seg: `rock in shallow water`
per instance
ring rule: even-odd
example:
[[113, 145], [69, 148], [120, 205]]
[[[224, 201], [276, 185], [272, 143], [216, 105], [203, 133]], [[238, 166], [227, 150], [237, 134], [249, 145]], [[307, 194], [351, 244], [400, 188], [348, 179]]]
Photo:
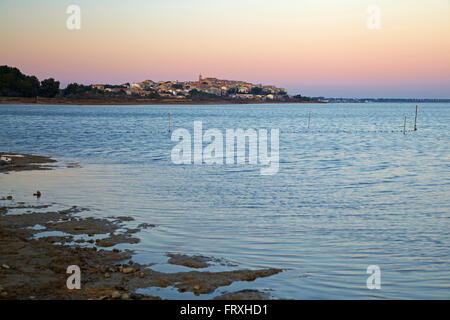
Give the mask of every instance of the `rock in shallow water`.
[[123, 267], [121, 272], [124, 274], [130, 274], [134, 272], [134, 269], [130, 267], [125, 267], [124, 269]]

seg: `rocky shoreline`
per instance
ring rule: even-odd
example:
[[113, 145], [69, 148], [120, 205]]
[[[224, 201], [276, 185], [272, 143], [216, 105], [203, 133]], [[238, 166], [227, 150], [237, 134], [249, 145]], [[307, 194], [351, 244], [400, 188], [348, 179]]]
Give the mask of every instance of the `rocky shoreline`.
[[[213, 293], [219, 287], [227, 286], [236, 281], [253, 281], [258, 278], [271, 276], [283, 271], [279, 269], [239, 270], [219, 272], [197, 271], [199, 269], [208, 267], [210, 263], [222, 263], [222, 260], [201, 256], [190, 256], [179, 254], [168, 254], [168, 263], [190, 267], [192, 271], [173, 273], [156, 272], [149, 267], [153, 264], [140, 264], [132, 261], [133, 250], [120, 250], [114, 247], [120, 244], [134, 244], [141, 240], [135, 235], [142, 230], [158, 227], [151, 224], [140, 224], [133, 228], [127, 227], [134, 219], [126, 216], [121, 217], [99, 218], [89, 215], [88, 209], [73, 206], [62, 210], [54, 210], [51, 204], [33, 205], [14, 201], [14, 195], [1, 195], [0, 200], [0, 299], [124, 299], [162, 299], [156, 296], [137, 294], [136, 289], [152, 287], [174, 287], [180, 292], [190, 292], [196, 295]], [[24, 155], [16, 158], [15, 164], [4, 168], [2, 172], [48, 168], [44, 165], [55, 161], [46, 157]], [[215, 299], [270, 299], [268, 294], [253, 290], [244, 290], [215, 297]], [[81, 271], [81, 289], [67, 289], [66, 282], [68, 277], [67, 268], [72, 265], [79, 266]]]
[[50, 164], [57, 161], [49, 157], [26, 154], [8, 153], [0, 152], [0, 173], [7, 173], [11, 171], [16, 171], [39, 170], [48, 170], [52, 168]]

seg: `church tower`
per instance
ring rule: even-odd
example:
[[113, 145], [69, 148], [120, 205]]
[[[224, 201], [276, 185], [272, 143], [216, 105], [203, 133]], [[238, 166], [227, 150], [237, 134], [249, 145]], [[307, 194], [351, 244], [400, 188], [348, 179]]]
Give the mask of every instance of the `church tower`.
[[199, 78], [199, 83], [203, 82], [202, 81], [202, 76], [200, 73]]

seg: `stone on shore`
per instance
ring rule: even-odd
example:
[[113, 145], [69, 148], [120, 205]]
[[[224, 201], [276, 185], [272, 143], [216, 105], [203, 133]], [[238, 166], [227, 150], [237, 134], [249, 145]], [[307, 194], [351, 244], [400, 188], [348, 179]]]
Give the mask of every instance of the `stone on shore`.
[[124, 274], [129, 274], [134, 273], [134, 269], [130, 267], [125, 267], [124, 269], [123, 267], [121, 272]]

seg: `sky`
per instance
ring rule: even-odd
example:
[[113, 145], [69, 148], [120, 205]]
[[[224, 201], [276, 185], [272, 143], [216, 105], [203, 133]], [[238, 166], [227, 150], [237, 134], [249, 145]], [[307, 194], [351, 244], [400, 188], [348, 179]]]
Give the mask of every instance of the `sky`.
[[[0, 0], [0, 64], [18, 67], [25, 74], [35, 75], [41, 80], [52, 77], [60, 81], [63, 87], [71, 82], [87, 84], [98, 83], [116, 84], [146, 80], [196, 80], [198, 75], [276, 85], [287, 89], [289, 93], [310, 96], [341, 97], [444, 98], [450, 98], [450, 0], [195, 0], [69, 0]], [[81, 29], [69, 30], [65, 24], [70, 15], [65, 12], [72, 3], [81, 8]], [[369, 5], [380, 9], [379, 28], [368, 27], [368, 21], [377, 21], [368, 10]]]

